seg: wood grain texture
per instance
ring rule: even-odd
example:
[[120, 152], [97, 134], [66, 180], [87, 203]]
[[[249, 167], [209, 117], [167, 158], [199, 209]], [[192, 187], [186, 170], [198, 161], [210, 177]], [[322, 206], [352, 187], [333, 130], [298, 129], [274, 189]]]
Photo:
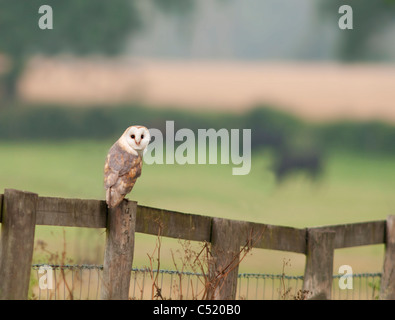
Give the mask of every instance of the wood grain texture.
[[103, 276], [100, 296], [102, 300], [127, 300], [129, 297], [129, 290], [134, 248], [134, 240], [137, 204], [136, 202], [123, 200], [118, 207], [108, 209], [106, 240], [106, 244], [103, 268]]
[[0, 245], [0, 299], [5, 300], [16, 300], [27, 299], [32, 261], [34, 242], [35, 224], [38, 196], [39, 195], [6, 188], [3, 199], [3, 204]]
[[236, 296], [240, 246], [240, 234], [241, 226], [239, 222], [225, 219], [213, 218], [212, 223], [211, 246], [211, 261], [209, 261], [209, 282], [211, 286], [208, 291], [207, 298], [209, 300], [235, 300]]
[[386, 226], [386, 238], [385, 253], [383, 269], [381, 281], [380, 292], [380, 299], [391, 300], [395, 300], [395, 215], [390, 215], [392, 216], [388, 216]]
[[245, 240], [252, 235], [253, 247], [258, 248], [292, 252], [306, 254], [306, 230], [289, 227], [255, 223], [249, 222], [243, 222], [242, 233], [242, 240]]
[[3, 199], [4, 195], [2, 194], [0, 194], [0, 224], [2, 221], [2, 215], [3, 203]]
[[[106, 206], [105, 201], [99, 200], [67, 199], [61, 198], [39, 197], [37, 216], [37, 225], [46, 225], [102, 228], [106, 228]], [[139, 205], [137, 211], [136, 232], [158, 235], [158, 221], [163, 224], [162, 236], [197, 241], [210, 241], [211, 217], [184, 213]], [[262, 238], [253, 245], [258, 248], [304, 253], [306, 252], [306, 230], [284, 226], [279, 226], [249, 222], [245, 222], [245, 229], [241, 230], [247, 234], [251, 229], [262, 233]], [[318, 227], [313, 229], [325, 231], [336, 231], [335, 249], [385, 243], [385, 232], [386, 220], [376, 221]]]
[[106, 228], [106, 206], [105, 201], [95, 200], [69, 199], [46, 197], [39, 197], [37, 212], [37, 225], [49, 225], [60, 226], [81, 227], [102, 228]]
[[[37, 216], [37, 225], [71, 226], [76, 227], [106, 228], [106, 215], [107, 209], [105, 201], [96, 200], [69, 199], [46, 197], [39, 197]], [[211, 229], [211, 217], [183, 213], [161, 209], [142, 206], [138, 206], [136, 220], [136, 232], [157, 235], [160, 222], [163, 226], [162, 231], [162, 236], [197, 241], [209, 241]]]
[[335, 249], [368, 245], [380, 244], [385, 243], [385, 233], [386, 223], [385, 219], [380, 221], [376, 221], [356, 223], [348, 224], [319, 227], [313, 228], [317, 230], [328, 231], [333, 231], [336, 233], [335, 240]]
[[136, 232], [138, 232], [155, 235], [158, 234], [159, 223], [162, 223], [162, 236], [197, 241], [210, 241], [211, 223], [212, 217], [197, 215], [183, 213], [148, 207], [138, 205], [137, 212]]
[[307, 243], [306, 262], [303, 287], [304, 290], [308, 290], [309, 296], [320, 297], [323, 299], [331, 299], [331, 295], [333, 276], [333, 266], [334, 250], [335, 232], [312, 229], [307, 229]]
[[[161, 224], [161, 236], [188, 240], [211, 242], [213, 257], [212, 264], [209, 268], [210, 276], [223, 272], [239, 253], [240, 247], [250, 239], [253, 247], [266, 249], [286, 251], [306, 254], [306, 263], [304, 289], [310, 291], [316, 297], [330, 298], [332, 281], [333, 255], [334, 249], [385, 243], [386, 249], [380, 296], [384, 299], [395, 299], [395, 219], [392, 215], [386, 220], [327, 226], [304, 229], [225, 219], [216, 218], [142, 206], [132, 201], [123, 201], [119, 208], [108, 211], [105, 201], [99, 200], [70, 199], [47, 197], [39, 197], [35, 194], [6, 188], [4, 195], [0, 195], [0, 220], [1, 224], [0, 267], [0, 298], [26, 298], [30, 271], [30, 266], [34, 241], [34, 225], [45, 225], [98, 228], [107, 228], [107, 238], [105, 264], [105, 288], [102, 288], [101, 297], [107, 299], [127, 299], [131, 264], [133, 260], [134, 232], [157, 235]], [[224, 291], [216, 289], [211, 292], [211, 298], [232, 299], [235, 295], [238, 265], [235, 270], [229, 274], [220, 286]]]

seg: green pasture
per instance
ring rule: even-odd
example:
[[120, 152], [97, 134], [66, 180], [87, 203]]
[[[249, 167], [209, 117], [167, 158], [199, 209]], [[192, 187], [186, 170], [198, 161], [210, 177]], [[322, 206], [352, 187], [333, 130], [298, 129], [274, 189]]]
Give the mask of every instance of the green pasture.
[[[321, 178], [314, 182], [302, 174], [295, 174], [281, 185], [277, 185], [270, 167], [274, 158], [270, 152], [256, 151], [253, 155], [251, 173], [246, 176], [232, 176], [232, 165], [144, 165], [142, 174], [129, 197], [139, 204], [197, 214], [304, 228], [315, 226], [384, 219], [391, 214], [395, 214], [395, 157], [388, 155], [374, 155], [340, 152], [331, 152], [325, 160], [325, 170]], [[104, 199], [103, 174], [104, 159], [113, 141], [85, 141], [42, 142], [0, 142], [0, 193], [7, 187], [34, 192], [40, 195], [75, 198]], [[79, 263], [101, 263], [105, 235], [103, 230], [51, 227], [41, 227], [36, 229], [36, 240], [40, 239], [47, 243], [46, 251], [37, 247], [34, 257], [35, 262], [44, 262], [49, 259], [60, 259], [62, 251], [66, 251], [68, 262]], [[304, 265], [304, 255], [255, 249], [247, 256], [240, 267], [243, 272], [281, 272], [284, 259], [291, 259], [291, 266], [284, 271], [290, 274], [302, 274]], [[343, 264], [351, 265], [356, 272], [381, 271], [383, 255], [383, 245], [336, 250], [334, 269]], [[140, 267], [149, 265], [147, 254], [151, 254], [155, 246], [155, 237], [137, 234], [134, 265]], [[161, 267], [172, 269], [171, 251], [179, 258], [182, 254], [181, 246], [176, 239], [163, 241]]]

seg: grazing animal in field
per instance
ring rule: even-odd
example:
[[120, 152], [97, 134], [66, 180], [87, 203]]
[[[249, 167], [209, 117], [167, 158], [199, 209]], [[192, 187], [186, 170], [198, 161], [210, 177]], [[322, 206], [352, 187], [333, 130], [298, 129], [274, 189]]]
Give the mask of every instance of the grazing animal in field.
[[147, 128], [143, 126], [132, 126], [127, 128], [120, 138], [115, 142], [108, 152], [104, 168], [104, 183], [106, 190], [106, 201], [109, 208], [112, 208], [118, 206], [124, 198], [132, 189], [137, 179], [141, 175], [143, 160], [143, 155], [151, 139], [150, 134]]
[[315, 180], [322, 172], [323, 166], [322, 155], [316, 152], [296, 153], [283, 152], [279, 156], [273, 168], [276, 176], [277, 181], [280, 182], [287, 176], [295, 172], [303, 172], [308, 173], [311, 178]]

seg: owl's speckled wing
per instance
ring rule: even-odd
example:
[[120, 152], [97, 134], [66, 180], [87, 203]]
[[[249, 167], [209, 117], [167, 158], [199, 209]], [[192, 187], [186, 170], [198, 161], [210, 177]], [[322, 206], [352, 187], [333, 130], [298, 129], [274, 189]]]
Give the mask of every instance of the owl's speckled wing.
[[106, 160], [104, 170], [104, 183], [106, 190], [106, 201], [109, 207], [115, 207], [124, 199], [125, 195], [131, 191], [137, 179], [141, 174], [142, 164], [142, 160], [141, 156], [131, 154], [122, 148], [118, 142], [116, 142], [109, 151]]

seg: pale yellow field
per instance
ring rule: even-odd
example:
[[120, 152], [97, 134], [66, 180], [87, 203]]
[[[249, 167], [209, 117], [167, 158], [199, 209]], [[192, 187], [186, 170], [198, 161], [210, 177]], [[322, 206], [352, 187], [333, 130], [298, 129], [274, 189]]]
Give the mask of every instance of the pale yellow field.
[[54, 59], [36, 58], [31, 61], [18, 87], [21, 98], [29, 102], [53, 102], [76, 106], [98, 104], [114, 104], [135, 101], [158, 107], [171, 107], [241, 112], [263, 103], [314, 121], [324, 121], [342, 118], [367, 120], [374, 119], [395, 123], [395, 89], [395, 65], [375, 64], [302, 63], [288, 62], [194, 61], [154, 61], [141, 59], [121, 58], [114, 60], [107, 60], [96, 58], [77, 59], [69, 57]]

